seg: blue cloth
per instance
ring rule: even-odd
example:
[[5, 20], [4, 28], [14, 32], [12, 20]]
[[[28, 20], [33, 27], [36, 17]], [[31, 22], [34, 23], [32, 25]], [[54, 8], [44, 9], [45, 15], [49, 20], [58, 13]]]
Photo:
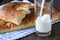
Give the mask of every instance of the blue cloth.
[[21, 30], [11, 32], [7, 32], [7, 33], [0, 34], [0, 40], [13, 40], [24, 37], [33, 33], [36, 32], [35, 28], [31, 28], [27, 29]]

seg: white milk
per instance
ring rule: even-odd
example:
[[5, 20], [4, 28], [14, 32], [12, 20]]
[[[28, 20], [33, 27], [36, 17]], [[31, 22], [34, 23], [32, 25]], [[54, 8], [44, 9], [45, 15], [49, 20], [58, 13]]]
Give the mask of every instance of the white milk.
[[36, 30], [39, 32], [45, 33], [51, 31], [51, 22], [50, 15], [48, 14], [44, 14], [40, 19], [40, 15], [38, 18], [37, 16], [36, 23]]

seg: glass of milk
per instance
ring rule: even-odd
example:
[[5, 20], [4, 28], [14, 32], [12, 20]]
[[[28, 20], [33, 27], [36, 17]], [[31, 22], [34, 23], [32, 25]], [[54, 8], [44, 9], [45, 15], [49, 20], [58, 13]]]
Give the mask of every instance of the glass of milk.
[[35, 20], [36, 32], [37, 35], [40, 36], [47, 36], [51, 35], [52, 25], [52, 17], [51, 19], [52, 13], [52, 4], [53, 0], [36, 0], [34, 1], [36, 5], [35, 6], [35, 18], [36, 16]]

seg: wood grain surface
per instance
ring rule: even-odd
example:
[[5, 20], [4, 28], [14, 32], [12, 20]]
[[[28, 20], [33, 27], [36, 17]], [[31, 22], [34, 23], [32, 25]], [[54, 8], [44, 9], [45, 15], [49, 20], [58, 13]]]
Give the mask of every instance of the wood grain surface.
[[60, 40], [60, 22], [58, 23], [56, 23], [52, 25], [52, 35], [51, 35], [47, 37], [40, 37], [35, 34], [37, 33], [34, 33], [23, 38], [19, 39], [16, 40]]

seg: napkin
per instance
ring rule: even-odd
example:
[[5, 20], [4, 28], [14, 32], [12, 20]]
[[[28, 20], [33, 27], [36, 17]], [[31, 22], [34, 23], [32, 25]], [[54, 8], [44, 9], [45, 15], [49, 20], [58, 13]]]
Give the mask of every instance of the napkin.
[[24, 37], [33, 33], [36, 32], [35, 28], [31, 28], [27, 29], [21, 30], [11, 32], [7, 32], [7, 33], [0, 34], [0, 40], [13, 40]]

